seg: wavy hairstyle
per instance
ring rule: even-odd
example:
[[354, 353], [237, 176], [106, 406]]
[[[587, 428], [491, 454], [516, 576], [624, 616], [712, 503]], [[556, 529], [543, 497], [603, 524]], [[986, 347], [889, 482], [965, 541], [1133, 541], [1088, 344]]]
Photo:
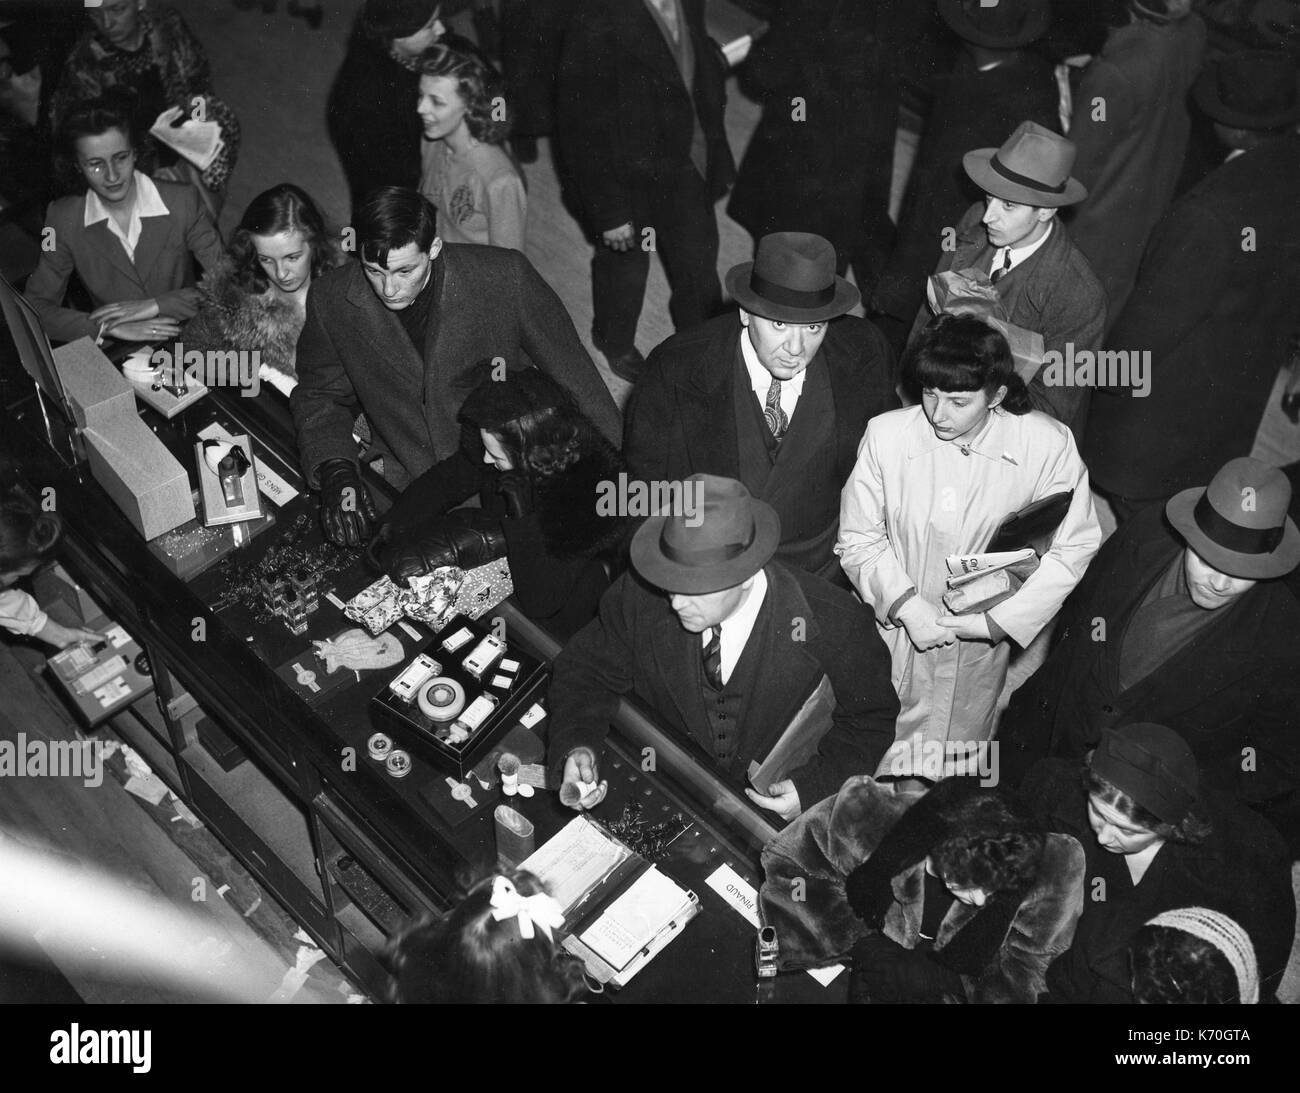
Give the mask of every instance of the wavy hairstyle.
[[902, 369], [903, 382], [911, 396], [918, 401], [923, 390], [956, 391], [983, 391], [990, 399], [1000, 386], [1006, 386], [1007, 392], [1000, 406], [1009, 413], [1021, 415], [1032, 409], [1026, 385], [1016, 372], [1010, 348], [1004, 336], [979, 318], [968, 315], [939, 314], [929, 323], [904, 358]]
[[[495, 1004], [568, 1003], [587, 991], [582, 963], [537, 929], [532, 939], [522, 939], [515, 919], [493, 920], [491, 903], [494, 875], [475, 884], [461, 903], [442, 918], [423, 917], [394, 940], [384, 958], [394, 977], [389, 999], [393, 1003], [478, 1003]], [[509, 878], [523, 897], [545, 891], [534, 875], [520, 871]]]
[[507, 103], [504, 81], [491, 65], [482, 59], [444, 45], [434, 45], [421, 57], [420, 72], [422, 77], [445, 78], [455, 80], [457, 93], [466, 107], [465, 120], [471, 136], [482, 143], [499, 145], [509, 137], [511, 126], [511, 115], [508, 109], [500, 111], [504, 116], [496, 118], [497, 107]]
[[234, 283], [245, 292], [260, 294], [267, 290], [271, 283], [258, 259], [252, 237], [274, 235], [295, 230], [301, 232], [311, 252], [311, 274], [313, 279], [339, 263], [341, 253], [317, 205], [305, 191], [292, 183], [282, 183], [259, 194], [251, 201], [233, 234], [229, 248]]
[[1173, 843], [1195, 845], [1204, 841], [1212, 832], [1212, 824], [1197, 805], [1193, 804], [1179, 824], [1171, 824], [1161, 820], [1132, 797], [1108, 780], [1098, 775], [1085, 765], [1083, 772], [1083, 782], [1086, 793], [1099, 798], [1103, 803], [1119, 812], [1127, 821]]
[[54, 146], [54, 177], [60, 192], [67, 194], [83, 194], [90, 188], [78, 161], [76, 143], [84, 137], [101, 135], [113, 129], [121, 130], [136, 155], [135, 169], [148, 175], [156, 165], [151, 141], [144, 138], [136, 122], [131, 100], [121, 94], [109, 93], [99, 98], [86, 100], [75, 105], [66, 115], [56, 131]]
[[970, 795], [953, 803], [944, 817], [954, 834], [933, 848], [930, 856], [936, 869], [944, 880], [960, 888], [981, 888], [990, 894], [1007, 891], [1024, 892], [1034, 883], [1045, 846], [1045, 835], [1042, 828], [1019, 804], [997, 792]]
[[43, 511], [25, 487], [12, 478], [12, 468], [0, 468], [3, 481], [0, 490], [0, 574], [16, 572], [48, 560], [61, 538], [62, 526], [60, 519], [55, 513]]

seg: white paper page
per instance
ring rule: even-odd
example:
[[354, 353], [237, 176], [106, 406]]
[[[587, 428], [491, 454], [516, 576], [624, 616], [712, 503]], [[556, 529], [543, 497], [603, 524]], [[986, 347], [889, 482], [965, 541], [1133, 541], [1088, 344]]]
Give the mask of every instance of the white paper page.
[[536, 875], [567, 914], [588, 890], [595, 886], [619, 864], [631, 855], [628, 849], [610, 838], [583, 816], [578, 816], [525, 860], [519, 867]]
[[623, 969], [689, 902], [683, 890], [654, 866], [646, 871], [600, 915], [599, 919], [580, 936], [580, 940], [616, 969]]

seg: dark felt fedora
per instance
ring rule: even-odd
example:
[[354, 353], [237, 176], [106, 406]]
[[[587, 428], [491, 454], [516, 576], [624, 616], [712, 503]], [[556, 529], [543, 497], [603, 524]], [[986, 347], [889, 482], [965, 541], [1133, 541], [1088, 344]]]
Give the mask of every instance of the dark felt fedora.
[[1044, 36], [1052, 20], [1049, 0], [1003, 0], [991, 6], [981, 0], [939, 0], [939, 12], [950, 28], [962, 39], [989, 48], [1015, 49], [1029, 44]]
[[1134, 723], [1103, 731], [1097, 747], [1089, 759], [1089, 768], [1094, 774], [1110, 783], [1165, 823], [1178, 824], [1184, 819], [1199, 795], [1199, 779], [1197, 763], [1189, 745], [1175, 730], [1155, 723]]
[[1201, 110], [1214, 121], [1234, 128], [1257, 130], [1280, 128], [1300, 120], [1300, 79], [1295, 62], [1288, 53], [1274, 50], [1244, 50], [1229, 54], [1213, 64], [1208, 64], [1194, 86], [1194, 98]]
[[799, 232], [780, 232], [764, 236], [758, 242], [754, 261], [734, 266], [726, 276], [726, 287], [737, 305], [747, 312], [771, 320], [801, 324], [821, 322], [848, 313], [860, 300], [859, 290], [836, 273], [836, 254], [833, 245], [821, 236]]
[[1300, 565], [1300, 530], [1287, 514], [1292, 492], [1289, 480], [1281, 470], [1243, 456], [1230, 461], [1216, 473], [1207, 488], [1194, 487], [1178, 493], [1166, 503], [1166, 513], [1172, 525], [1204, 561], [1224, 574], [1245, 579], [1268, 579], [1286, 575]]
[[963, 157], [963, 166], [968, 176], [985, 192], [1009, 201], [1041, 207], [1060, 207], [1078, 203], [1087, 196], [1086, 187], [1070, 175], [1076, 156], [1076, 146], [1069, 140], [1033, 122], [1027, 121], [1021, 123], [1001, 147], [974, 150]]
[[695, 474], [683, 483], [688, 504], [680, 507], [683, 511], [662, 512], [648, 518], [636, 532], [629, 549], [632, 563], [643, 578], [667, 592], [694, 595], [720, 591], [740, 584], [761, 570], [777, 550], [781, 536], [779, 516], [771, 506], [754, 498], [740, 481], [712, 475]]

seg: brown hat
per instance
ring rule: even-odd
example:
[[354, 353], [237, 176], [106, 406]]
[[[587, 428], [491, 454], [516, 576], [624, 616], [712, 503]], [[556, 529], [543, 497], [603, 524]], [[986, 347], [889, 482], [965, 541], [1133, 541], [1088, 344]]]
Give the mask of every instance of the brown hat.
[[1285, 472], [1254, 459], [1243, 457], [1232, 460], [1217, 472], [1207, 488], [1194, 487], [1178, 493], [1166, 503], [1166, 513], [1172, 525], [1203, 560], [1217, 570], [1234, 577], [1257, 580], [1284, 576], [1300, 565], [1300, 531], [1288, 515], [1292, 490]]
[[1088, 191], [1078, 180], [1070, 176], [1076, 157], [1076, 146], [1069, 140], [1034, 122], [1024, 121], [1000, 148], [984, 148], [967, 153], [963, 158], [963, 166], [968, 176], [985, 192], [1005, 200], [1041, 207], [1059, 207], [1075, 204], [1085, 199]]
[[1106, 780], [1164, 823], [1179, 824], [1196, 801], [1199, 789], [1199, 778], [1196, 760], [1187, 742], [1173, 729], [1155, 723], [1134, 723], [1118, 728], [1105, 730], [1089, 761], [1091, 773]]
[[1045, 34], [1051, 22], [1051, 12], [1048, 0], [1003, 0], [990, 6], [986, 0], [939, 0], [939, 12], [946, 23], [961, 39], [990, 48], [1015, 49], [1032, 43]]
[[1295, 61], [1290, 54], [1279, 50], [1243, 50], [1226, 55], [1216, 63], [1207, 65], [1194, 86], [1194, 98], [1201, 110], [1213, 120], [1230, 127], [1251, 130], [1266, 130], [1284, 127], [1300, 119], [1300, 79]]
[[770, 320], [799, 324], [822, 322], [849, 312], [860, 300], [859, 290], [836, 273], [836, 253], [832, 244], [821, 236], [799, 232], [782, 232], [765, 235], [758, 242], [754, 261], [735, 266], [726, 274], [726, 287], [738, 306], [748, 312]]
[[779, 517], [772, 507], [754, 498], [740, 481], [699, 473], [685, 480], [683, 511], [662, 512], [647, 519], [635, 534], [630, 549], [631, 562], [643, 578], [667, 592], [694, 595], [716, 592], [741, 584], [764, 567], [778, 548], [781, 534]]

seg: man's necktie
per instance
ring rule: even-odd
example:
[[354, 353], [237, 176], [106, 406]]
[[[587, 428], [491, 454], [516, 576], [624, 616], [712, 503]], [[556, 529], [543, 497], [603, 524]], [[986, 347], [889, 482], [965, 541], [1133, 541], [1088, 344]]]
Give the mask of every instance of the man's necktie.
[[703, 649], [703, 667], [706, 681], [715, 690], [721, 690], [723, 685], [721, 675], [720, 626], [710, 628], [708, 640]]
[[765, 401], [764, 417], [767, 425], [775, 440], [780, 443], [788, 427], [788, 419], [781, 405], [781, 387], [782, 381], [774, 376]]
[[991, 282], [995, 284], [1010, 271], [1012, 261], [1010, 248], [1008, 247], [1005, 252], [1005, 257], [1001, 268], [994, 270], [991, 275]]

